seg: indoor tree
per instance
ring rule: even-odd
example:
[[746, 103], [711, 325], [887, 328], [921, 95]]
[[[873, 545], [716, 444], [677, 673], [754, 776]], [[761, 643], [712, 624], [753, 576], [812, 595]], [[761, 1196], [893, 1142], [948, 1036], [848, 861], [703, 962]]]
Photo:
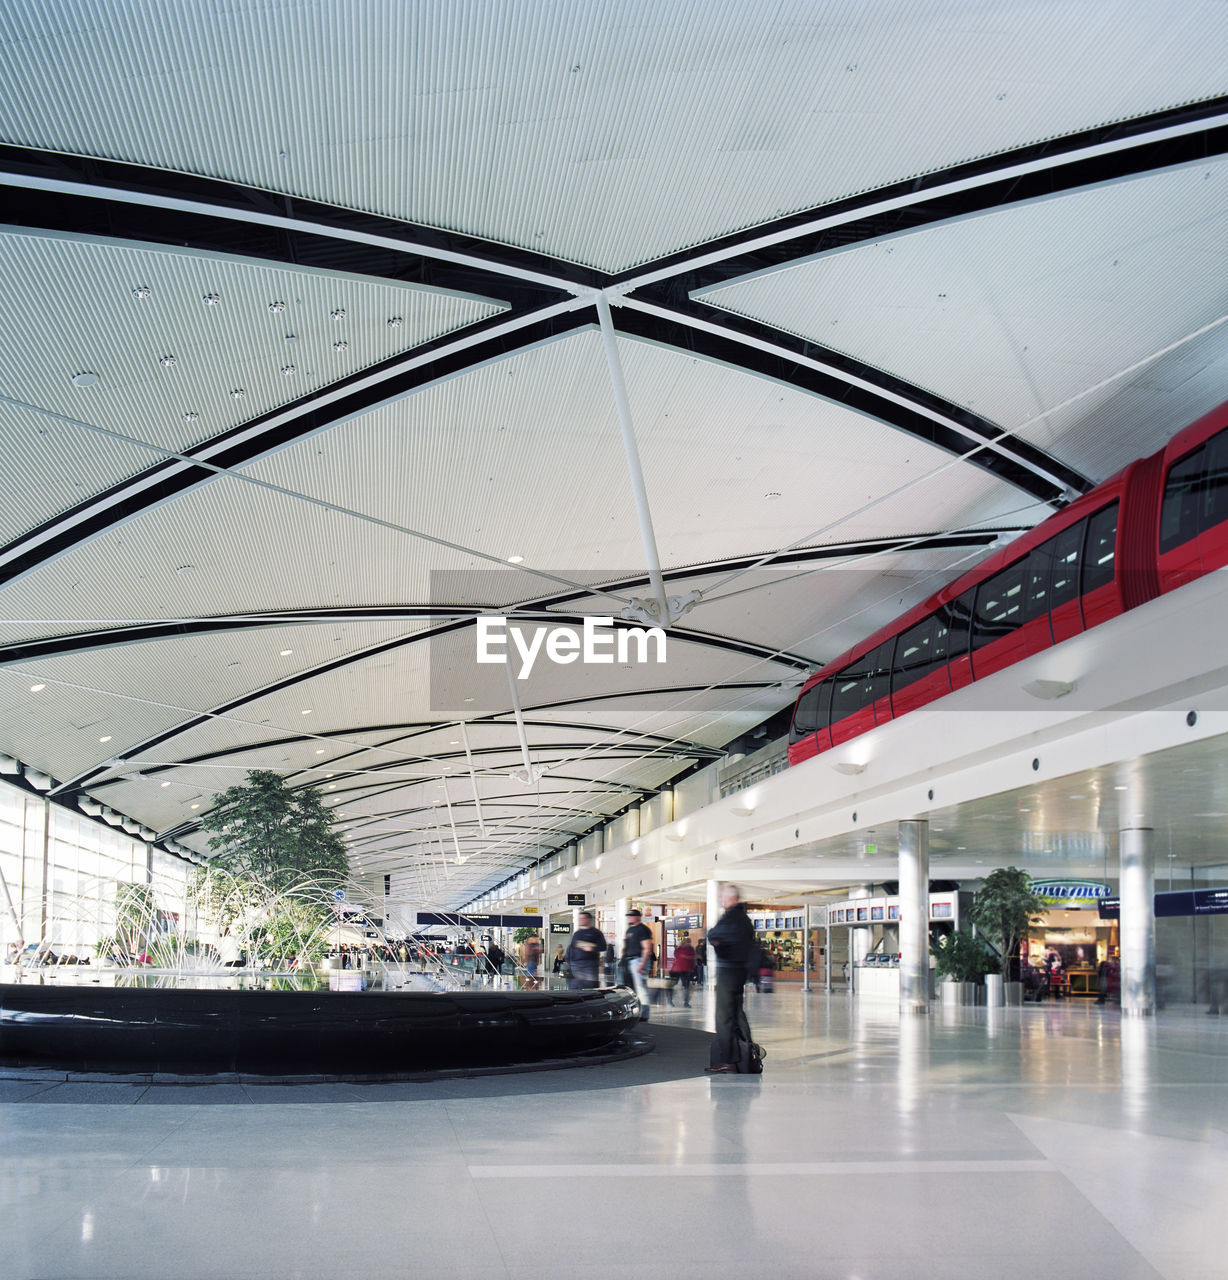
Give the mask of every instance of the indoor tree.
[[1044, 913], [1045, 904], [1032, 890], [1031, 876], [1019, 867], [998, 868], [990, 873], [976, 892], [968, 916], [970, 922], [994, 943], [1001, 954], [1004, 980], [1017, 980], [1017, 973], [1011, 973], [1011, 962], [1016, 960], [1020, 944], [1031, 925]]

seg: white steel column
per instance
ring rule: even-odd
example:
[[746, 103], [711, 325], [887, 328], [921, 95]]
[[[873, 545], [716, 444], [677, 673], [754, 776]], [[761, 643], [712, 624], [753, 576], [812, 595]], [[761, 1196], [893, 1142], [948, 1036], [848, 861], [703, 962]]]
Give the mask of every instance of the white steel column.
[[1155, 974], [1155, 925], [1154, 902], [1155, 886], [1153, 832], [1150, 828], [1132, 828], [1119, 832], [1120, 888], [1121, 995], [1122, 1014], [1134, 1016], [1151, 1016], [1155, 1011], [1156, 997]]
[[626, 917], [629, 906], [629, 899], [623, 897], [616, 900], [615, 907], [614, 936], [606, 941], [614, 945], [616, 958], [614, 980], [617, 984], [618, 968], [618, 961], [622, 954], [623, 940], [627, 928]]
[[906, 820], [899, 823], [900, 966], [900, 1010], [902, 1014], [929, 1013], [928, 889], [929, 869], [928, 820]]
[[802, 940], [802, 963], [803, 980], [802, 991], [808, 994], [811, 990], [810, 981], [811, 977], [810, 966], [810, 905], [808, 901], [804, 906]]

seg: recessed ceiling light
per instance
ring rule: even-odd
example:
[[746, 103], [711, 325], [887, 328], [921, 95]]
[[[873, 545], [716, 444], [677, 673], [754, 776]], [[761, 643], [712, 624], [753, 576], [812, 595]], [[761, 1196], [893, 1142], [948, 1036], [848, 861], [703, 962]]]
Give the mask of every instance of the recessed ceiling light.
[[459, 745], [459, 740], [450, 740], [448, 745]]
[[315, 754], [319, 755], [325, 753], [325, 748], [320, 748], [316, 750]]
[[765, 499], [772, 500], [778, 499], [783, 495], [778, 491], [770, 491], [764, 494]]
[[296, 366], [292, 364], [281, 367], [281, 373], [285, 376], [291, 376], [296, 373]]
[[206, 305], [213, 306], [220, 304], [220, 295], [216, 293], [208, 293], [202, 296], [202, 300]]
[[234, 661], [227, 664], [227, 669], [233, 670], [238, 668], [242, 665], [239, 661]]
[[146, 300], [151, 296], [151, 291], [148, 286], [142, 285], [135, 287], [132, 291], [132, 296], [136, 299], [141, 301]]
[[1020, 813], [1030, 813], [1032, 809], [1025, 807], [1021, 807], [1019, 810]]
[[1123, 785], [1119, 785], [1114, 787], [1115, 792], [1124, 792], [1129, 789]]
[[343, 352], [348, 349], [349, 344], [348, 341], [340, 340], [333, 343], [333, 350], [336, 352]]
[[86, 371], [82, 371], [72, 376], [72, 384], [80, 388], [85, 388], [94, 386], [100, 380], [99, 376], [96, 372]]
[[176, 356], [168, 354], [159, 358], [159, 362], [162, 367], [167, 368], [173, 367], [176, 362]]
[[312, 708], [302, 709], [301, 714], [303, 715], [307, 715], [312, 713]]
[[231, 397], [237, 400], [244, 398], [246, 394], [245, 390], [241, 388], [235, 388], [230, 393]]
[[191, 564], [184, 564], [177, 567], [176, 571], [178, 574], [186, 576], [192, 574], [195, 570], [195, 566]]
[[280, 656], [290, 656], [294, 653], [292, 649], [284, 649], [280, 651]]
[[472, 697], [466, 697], [463, 701], [466, 703], [472, 703], [475, 699]]
[[99, 743], [106, 743], [112, 740], [112, 735], [104, 735], [99, 738]]
[[168, 781], [164, 781], [159, 785], [164, 789], [170, 787], [171, 783]]
[[325, 788], [331, 790], [335, 789], [336, 784], [329, 784], [327, 788]]
[[341, 308], [336, 308], [331, 313], [331, 319], [335, 321], [340, 321], [346, 318], [347, 313], [345, 309]]
[[389, 327], [398, 328], [402, 326], [404, 320], [399, 316], [395, 316], [388, 319], [387, 323]]
[[183, 414], [183, 420], [187, 423], [195, 423], [199, 418], [199, 414], [193, 411], [189, 411]]
[[199, 803], [193, 803], [189, 806], [192, 810], [196, 810], [200, 807]]
[[43, 691], [46, 687], [45, 683], [36, 683], [30, 686], [30, 692], [35, 693]]
[[325, 774], [326, 779], [327, 778], [331, 778], [335, 776], [335, 774], [331, 772]]
[[268, 303], [268, 309], [271, 314], [280, 314], [286, 310], [286, 303], [283, 301], [276, 301]]

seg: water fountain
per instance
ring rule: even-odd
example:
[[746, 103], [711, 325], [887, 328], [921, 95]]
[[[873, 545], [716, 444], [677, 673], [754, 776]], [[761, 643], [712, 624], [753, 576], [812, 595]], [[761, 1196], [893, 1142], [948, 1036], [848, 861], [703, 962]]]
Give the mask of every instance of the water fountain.
[[[437, 961], [417, 973], [361, 905], [361, 887], [305, 880], [275, 886], [209, 868], [181, 893], [179, 903], [156, 885], [121, 885], [105, 913], [96, 894], [53, 898], [42, 944], [26, 952], [21, 966], [8, 966], [0, 990], [0, 1064], [96, 1072], [378, 1076], [447, 1068], [489, 1068], [605, 1052], [638, 1019], [637, 999], [623, 988], [567, 992], [467, 985]], [[78, 937], [87, 912], [99, 923], [88, 964], [47, 963], [57, 937]], [[329, 961], [352, 943], [367, 962], [359, 970], [341, 970]]]

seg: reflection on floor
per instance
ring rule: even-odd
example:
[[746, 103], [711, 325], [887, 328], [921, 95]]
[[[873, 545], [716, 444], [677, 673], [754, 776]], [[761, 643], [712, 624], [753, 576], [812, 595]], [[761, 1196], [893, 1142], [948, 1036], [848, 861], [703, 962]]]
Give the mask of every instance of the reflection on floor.
[[[677, 1280], [723, 1275], [854, 1280], [949, 1277], [1211, 1280], [1225, 1275], [1220, 1237], [1228, 1211], [1228, 1018], [1162, 1015], [1153, 1023], [1123, 1022], [1113, 1009], [1053, 1005], [1010, 1010], [952, 1009], [901, 1021], [891, 1008], [787, 989], [751, 999], [750, 1018], [769, 1055], [762, 1079], [703, 1076], [650, 1080], [634, 1062], [597, 1070], [435, 1085], [159, 1088], [0, 1082], [0, 1277], [113, 1277], [398, 1277], [430, 1271], [463, 1280], [607, 1278], [656, 1273]], [[703, 1026], [699, 1008], [654, 1011], [657, 1025]], [[698, 1037], [676, 1037], [677, 1045], [703, 1047]]]

